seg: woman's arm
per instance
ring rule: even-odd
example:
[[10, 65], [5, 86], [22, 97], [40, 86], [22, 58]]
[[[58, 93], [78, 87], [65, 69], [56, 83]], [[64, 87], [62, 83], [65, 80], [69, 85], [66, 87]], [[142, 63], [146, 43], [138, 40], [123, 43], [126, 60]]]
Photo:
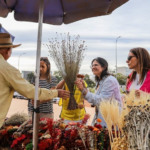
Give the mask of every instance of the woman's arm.
[[62, 89], [65, 83], [65, 80], [62, 80], [57, 84], [56, 89]]
[[[114, 90], [116, 87], [116, 89], [118, 88], [117, 81], [115, 85], [115, 82], [112, 81], [114, 80], [106, 79], [103, 84], [102, 86], [103, 86], [101, 90], [102, 91], [99, 91], [101, 87], [99, 87], [98, 92], [98, 94], [94, 94], [88, 91], [86, 95], [85, 94], [85, 99], [89, 102], [94, 104], [95, 105], [99, 105], [99, 103], [103, 100], [108, 100], [112, 99], [115, 95], [115, 92], [113, 91], [117, 91], [119, 92], [119, 89], [118, 90]], [[118, 96], [119, 94], [118, 92]]]
[[82, 93], [84, 96], [87, 94], [88, 90], [86, 87], [88, 86], [86, 85], [85, 84], [85, 83], [83, 79], [77, 78], [75, 82], [75, 83], [78, 88]]

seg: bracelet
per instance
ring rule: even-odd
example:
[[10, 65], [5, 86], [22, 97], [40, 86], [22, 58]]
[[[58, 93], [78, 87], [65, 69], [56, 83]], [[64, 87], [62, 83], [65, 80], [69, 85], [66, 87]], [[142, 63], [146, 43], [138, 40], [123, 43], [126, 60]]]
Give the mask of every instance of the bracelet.
[[87, 94], [87, 89], [85, 88], [83, 88], [82, 93], [84, 96]]

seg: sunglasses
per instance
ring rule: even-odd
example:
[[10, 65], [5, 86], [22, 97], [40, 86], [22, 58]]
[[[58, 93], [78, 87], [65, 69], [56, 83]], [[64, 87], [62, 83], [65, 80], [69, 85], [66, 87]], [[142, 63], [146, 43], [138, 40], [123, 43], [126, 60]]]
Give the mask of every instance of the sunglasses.
[[128, 56], [127, 60], [130, 61], [133, 57], [137, 57], [135, 56]]

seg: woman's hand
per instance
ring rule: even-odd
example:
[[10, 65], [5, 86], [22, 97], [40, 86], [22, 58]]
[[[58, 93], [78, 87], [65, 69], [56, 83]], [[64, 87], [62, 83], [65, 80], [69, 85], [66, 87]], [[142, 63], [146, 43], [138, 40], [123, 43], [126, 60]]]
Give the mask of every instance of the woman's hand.
[[65, 82], [65, 80], [62, 80], [57, 84], [56, 89], [63, 89]]
[[77, 78], [75, 82], [76, 85], [81, 92], [84, 88], [85, 87], [84, 82], [82, 79], [78, 78]]
[[135, 92], [135, 96], [138, 98], [140, 98], [140, 94], [141, 96], [140, 91], [141, 90], [136, 90]]

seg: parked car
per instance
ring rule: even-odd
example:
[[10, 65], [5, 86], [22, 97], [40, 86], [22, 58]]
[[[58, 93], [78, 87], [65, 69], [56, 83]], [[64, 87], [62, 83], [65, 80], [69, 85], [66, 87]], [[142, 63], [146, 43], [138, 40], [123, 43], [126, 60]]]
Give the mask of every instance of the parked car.
[[[13, 98], [20, 99], [28, 100], [29, 99], [25, 97], [18, 93], [19, 92], [14, 92]], [[53, 103], [58, 103], [60, 98], [58, 97], [54, 98], [53, 99]]]
[[27, 100], [29, 99], [23, 96], [17, 92], [15, 90], [13, 97], [14, 98], [19, 99], [23, 99]]
[[58, 103], [60, 99], [59, 97], [55, 97], [57, 98], [53, 98], [53, 103]]

